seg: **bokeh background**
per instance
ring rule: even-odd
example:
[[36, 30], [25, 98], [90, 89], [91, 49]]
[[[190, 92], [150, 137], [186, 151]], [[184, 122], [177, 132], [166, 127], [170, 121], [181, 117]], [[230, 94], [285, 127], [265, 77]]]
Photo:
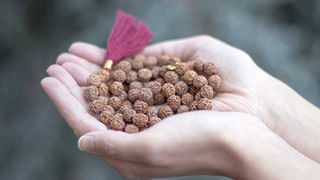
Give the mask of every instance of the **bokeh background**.
[[[258, 65], [274, 76], [288, 84], [315, 105], [320, 106], [320, 1], [314, 0], [299, 1], [279, 0], [261, 0], [253, 1], [249, 0], [233, 1], [207, 0], [173, 0], [152, 1], [146, 0], [128, 1], [88, 0], [30, 0], [26, 1], [14, 0], [0, 0], [0, 133], [1, 137], [0, 156], [0, 180], [36, 180], [40, 179], [53, 180], [57, 179], [68, 180], [76, 179], [81, 180], [92, 179], [96, 180], [113, 179], [121, 179], [116, 172], [101, 160], [93, 156], [79, 151], [76, 144], [77, 139], [58, 113], [41, 88], [39, 83], [42, 78], [46, 76], [46, 68], [55, 61], [56, 57], [61, 53], [67, 51], [70, 44], [75, 41], [84, 41], [104, 46], [115, 17], [116, 10], [120, 8], [136, 16], [144, 21], [156, 35], [153, 42], [202, 34], [208, 34], [216, 37], [249, 53]], [[171, 179], [228, 179], [221, 177], [190, 177], [168, 178]]]

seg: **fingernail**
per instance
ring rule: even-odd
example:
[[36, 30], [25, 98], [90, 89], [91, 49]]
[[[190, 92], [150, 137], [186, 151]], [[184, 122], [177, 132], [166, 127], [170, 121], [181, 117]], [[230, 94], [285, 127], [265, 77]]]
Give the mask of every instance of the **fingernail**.
[[78, 141], [78, 146], [81, 151], [92, 151], [93, 149], [94, 138], [91, 136], [82, 136]]

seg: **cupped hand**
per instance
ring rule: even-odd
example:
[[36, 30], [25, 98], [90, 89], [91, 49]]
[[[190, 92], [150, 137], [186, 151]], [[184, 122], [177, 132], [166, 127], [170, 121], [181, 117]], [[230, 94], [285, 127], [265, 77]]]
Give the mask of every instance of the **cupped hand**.
[[[91, 132], [81, 137], [78, 145], [81, 150], [96, 154], [104, 160], [119, 173], [118, 174], [127, 179], [143, 179], [189, 175], [221, 175], [235, 178], [241, 175], [245, 167], [241, 148], [237, 145], [241, 135], [248, 139], [251, 132], [270, 133], [267, 127], [261, 121], [257, 121], [255, 117], [242, 113], [228, 113], [208, 111], [195, 111], [172, 116], [150, 128], [135, 134], [128, 134], [123, 132], [108, 130]], [[256, 138], [259, 138], [257, 134]]]
[[[273, 115], [278, 114], [269, 107], [276, 106], [270, 98], [276, 98], [280, 105], [284, 99], [277, 91], [283, 89], [283, 85], [259, 68], [246, 53], [208, 36], [200, 36], [180, 40], [169, 41], [150, 46], [143, 53], [147, 55], [153, 55], [157, 56], [165, 54], [179, 57], [184, 60], [194, 60], [199, 57], [216, 63], [219, 69], [218, 73], [223, 79], [222, 85], [213, 101], [214, 111], [243, 112], [237, 113], [195, 112], [178, 115], [166, 119], [145, 131], [133, 135], [107, 130], [106, 126], [99, 122], [96, 117], [89, 112], [87, 104], [83, 97], [83, 92], [87, 85], [86, 80], [89, 75], [98, 71], [103, 63], [106, 50], [86, 43], [74, 43], [70, 48], [68, 53], [61, 54], [57, 59], [57, 64], [51, 65], [47, 70], [49, 77], [44, 78], [40, 83], [61, 114], [77, 136], [92, 137], [99, 142], [100, 146], [80, 140], [79, 145], [85, 150], [96, 153], [110, 164], [122, 175], [128, 177], [147, 177], [151, 174], [157, 175], [152, 177], [195, 174], [218, 174], [236, 177], [239, 171], [232, 166], [244, 161], [237, 161], [238, 154], [233, 145], [238, 143], [231, 140], [230, 136], [241, 136], [241, 132], [245, 132], [251, 129], [259, 129], [245, 138], [258, 137], [261, 132], [267, 131], [263, 123], [286, 140], [289, 144], [308, 155], [313, 153], [304, 149], [304, 143], [295, 142], [297, 136], [294, 131], [288, 133], [284, 133], [286, 123], [280, 117], [275, 119]], [[189, 158], [190, 163], [180, 160], [185, 158]], [[226, 136], [226, 132], [239, 132], [230, 134]], [[93, 146], [95, 149], [85, 149]], [[224, 129], [229, 126], [229, 131]], [[168, 136], [162, 132], [167, 132]], [[284, 109], [275, 109], [279, 111]]]

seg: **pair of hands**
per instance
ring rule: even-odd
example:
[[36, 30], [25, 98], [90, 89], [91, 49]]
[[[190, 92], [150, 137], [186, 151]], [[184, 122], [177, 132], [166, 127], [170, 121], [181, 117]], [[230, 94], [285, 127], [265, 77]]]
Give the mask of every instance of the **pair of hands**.
[[[320, 143], [315, 139], [320, 137], [317, 128], [320, 128], [319, 110], [306, 101], [284, 84], [269, 75], [258, 67], [246, 53], [208, 36], [199, 36], [185, 39], [164, 42], [147, 47], [143, 53], [147, 55], [159, 56], [164, 54], [192, 60], [198, 57], [215, 62], [219, 68], [219, 74], [223, 80], [222, 86], [213, 101], [214, 111], [199, 111], [180, 114], [167, 118], [151, 128], [136, 134], [128, 134], [121, 132], [109, 130], [88, 112], [88, 106], [83, 97], [83, 92], [87, 85], [86, 81], [88, 76], [100, 69], [105, 57], [105, 50], [93, 45], [79, 42], [72, 44], [68, 53], [64, 53], [57, 58], [57, 64], [51, 65], [47, 70], [49, 76], [40, 81], [43, 88], [74, 132], [79, 138], [79, 148], [84, 151], [94, 153], [104, 160], [122, 176], [129, 179], [161, 177], [202, 174], [221, 175], [242, 179], [256, 178], [261, 179], [300, 177], [310, 177], [319, 175], [319, 165], [315, 162], [320, 162]], [[286, 174], [285, 170], [290, 170], [290, 174]], [[298, 105], [301, 106], [298, 110], [294, 108]]]

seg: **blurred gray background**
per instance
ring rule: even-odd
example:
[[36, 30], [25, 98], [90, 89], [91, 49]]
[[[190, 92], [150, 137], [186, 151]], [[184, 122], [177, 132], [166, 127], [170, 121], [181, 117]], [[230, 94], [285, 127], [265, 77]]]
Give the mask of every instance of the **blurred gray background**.
[[[9, 180], [74, 179], [81, 180], [92, 179], [96, 180], [111, 179], [121, 179], [116, 172], [101, 160], [93, 156], [79, 151], [76, 145], [77, 139], [63, 120], [40, 87], [39, 83], [42, 78], [46, 76], [46, 69], [50, 64], [55, 63], [55, 58], [61, 53], [67, 50], [70, 44], [75, 41], [84, 41], [104, 46], [115, 17], [116, 10], [120, 8], [132, 14], [145, 21], [156, 36], [152, 42], [201, 34], [209, 34], [248, 52], [259, 66], [289, 85], [314, 104], [320, 107], [320, 1], [313, 0], [299, 1], [271, 0], [261, 0], [253, 1], [249, 0], [229, 1], [207, 0], [198, 1], [194, 0], [155, 1], [141, 0], [134, 1], [82, 0], [29, 0], [25, 1], [13, 0], [0, 0], [0, 133], [1, 137], [0, 158], [0, 180]], [[200, 177], [189, 177], [186, 179], [226, 179], [217, 177], [202, 176]], [[181, 177], [169, 179], [183, 179], [187, 177]]]

